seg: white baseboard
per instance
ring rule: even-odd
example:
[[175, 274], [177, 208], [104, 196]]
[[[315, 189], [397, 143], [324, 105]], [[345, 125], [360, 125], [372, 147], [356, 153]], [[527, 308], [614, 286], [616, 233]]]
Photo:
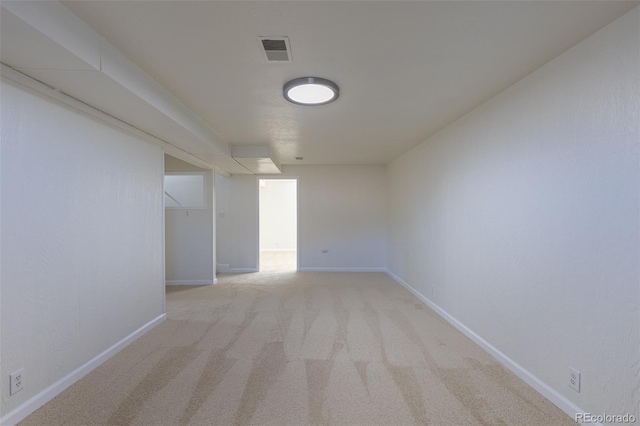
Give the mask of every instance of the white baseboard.
[[216, 264], [216, 269], [217, 273], [225, 273], [229, 272], [230, 268], [230, 264]]
[[229, 268], [229, 270], [225, 272], [230, 273], [251, 273], [258, 272], [258, 268]]
[[167, 280], [165, 285], [192, 285], [196, 286], [203, 285], [212, 285], [216, 282], [213, 280]]
[[229, 265], [231, 264], [218, 264], [217, 263], [216, 268], [217, 273], [247, 273], [258, 272], [258, 268], [234, 268]]
[[228, 264], [217, 264], [216, 271], [218, 273], [247, 273], [258, 272], [258, 268], [233, 268]]
[[218, 272], [220, 274], [247, 274], [253, 272], [258, 272], [258, 268], [230, 268], [223, 270], [219, 269]]
[[276, 248], [274, 249], [260, 249], [260, 252], [296, 252], [296, 248]]
[[344, 268], [322, 267], [300, 267], [297, 271], [304, 272], [387, 272], [386, 268], [380, 268], [376, 267], [372, 268]]
[[403, 280], [387, 269], [387, 274], [397, 282], [404, 287], [425, 304], [437, 313], [453, 326], [477, 344], [494, 358], [562, 410], [574, 420], [576, 413], [587, 413], [557, 391], [510, 358], [492, 345], [429, 299], [420, 293]]
[[162, 314], [153, 320], [144, 325], [103, 352], [37, 394], [4, 416], [0, 420], [0, 424], [4, 426], [13, 426], [24, 419], [30, 414], [51, 400], [59, 394], [110, 358], [145, 333], [162, 322], [166, 319], [166, 314]]

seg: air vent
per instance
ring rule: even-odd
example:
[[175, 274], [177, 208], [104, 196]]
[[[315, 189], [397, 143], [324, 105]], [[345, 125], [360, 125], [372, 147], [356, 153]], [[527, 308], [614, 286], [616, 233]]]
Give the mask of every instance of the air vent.
[[262, 50], [265, 54], [266, 60], [269, 62], [290, 62], [292, 59], [290, 46], [288, 37], [277, 36], [263, 36], [258, 38]]

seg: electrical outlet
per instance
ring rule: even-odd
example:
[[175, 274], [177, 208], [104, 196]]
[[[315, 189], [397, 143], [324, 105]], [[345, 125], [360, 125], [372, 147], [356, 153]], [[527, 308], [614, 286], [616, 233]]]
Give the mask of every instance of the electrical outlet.
[[13, 395], [22, 390], [24, 386], [24, 373], [23, 375], [24, 367], [10, 375], [10, 395]]
[[569, 367], [569, 374], [570, 372], [569, 380], [569, 386], [578, 392], [580, 392], [581, 378], [581, 373], [573, 368]]

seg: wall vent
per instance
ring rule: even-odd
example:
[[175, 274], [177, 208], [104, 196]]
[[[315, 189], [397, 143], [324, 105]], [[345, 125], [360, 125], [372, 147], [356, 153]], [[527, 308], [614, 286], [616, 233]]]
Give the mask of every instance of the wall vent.
[[265, 54], [266, 60], [269, 62], [288, 62], [292, 61], [291, 50], [288, 37], [284, 36], [260, 36], [258, 39], [261, 49]]

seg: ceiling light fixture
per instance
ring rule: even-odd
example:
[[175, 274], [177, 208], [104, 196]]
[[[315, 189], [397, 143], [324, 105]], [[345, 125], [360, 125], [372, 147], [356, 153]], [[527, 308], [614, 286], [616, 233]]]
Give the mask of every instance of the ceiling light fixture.
[[323, 105], [335, 101], [339, 95], [339, 87], [333, 82], [326, 79], [315, 77], [302, 77], [287, 82], [283, 87], [283, 96], [290, 102], [301, 105]]

